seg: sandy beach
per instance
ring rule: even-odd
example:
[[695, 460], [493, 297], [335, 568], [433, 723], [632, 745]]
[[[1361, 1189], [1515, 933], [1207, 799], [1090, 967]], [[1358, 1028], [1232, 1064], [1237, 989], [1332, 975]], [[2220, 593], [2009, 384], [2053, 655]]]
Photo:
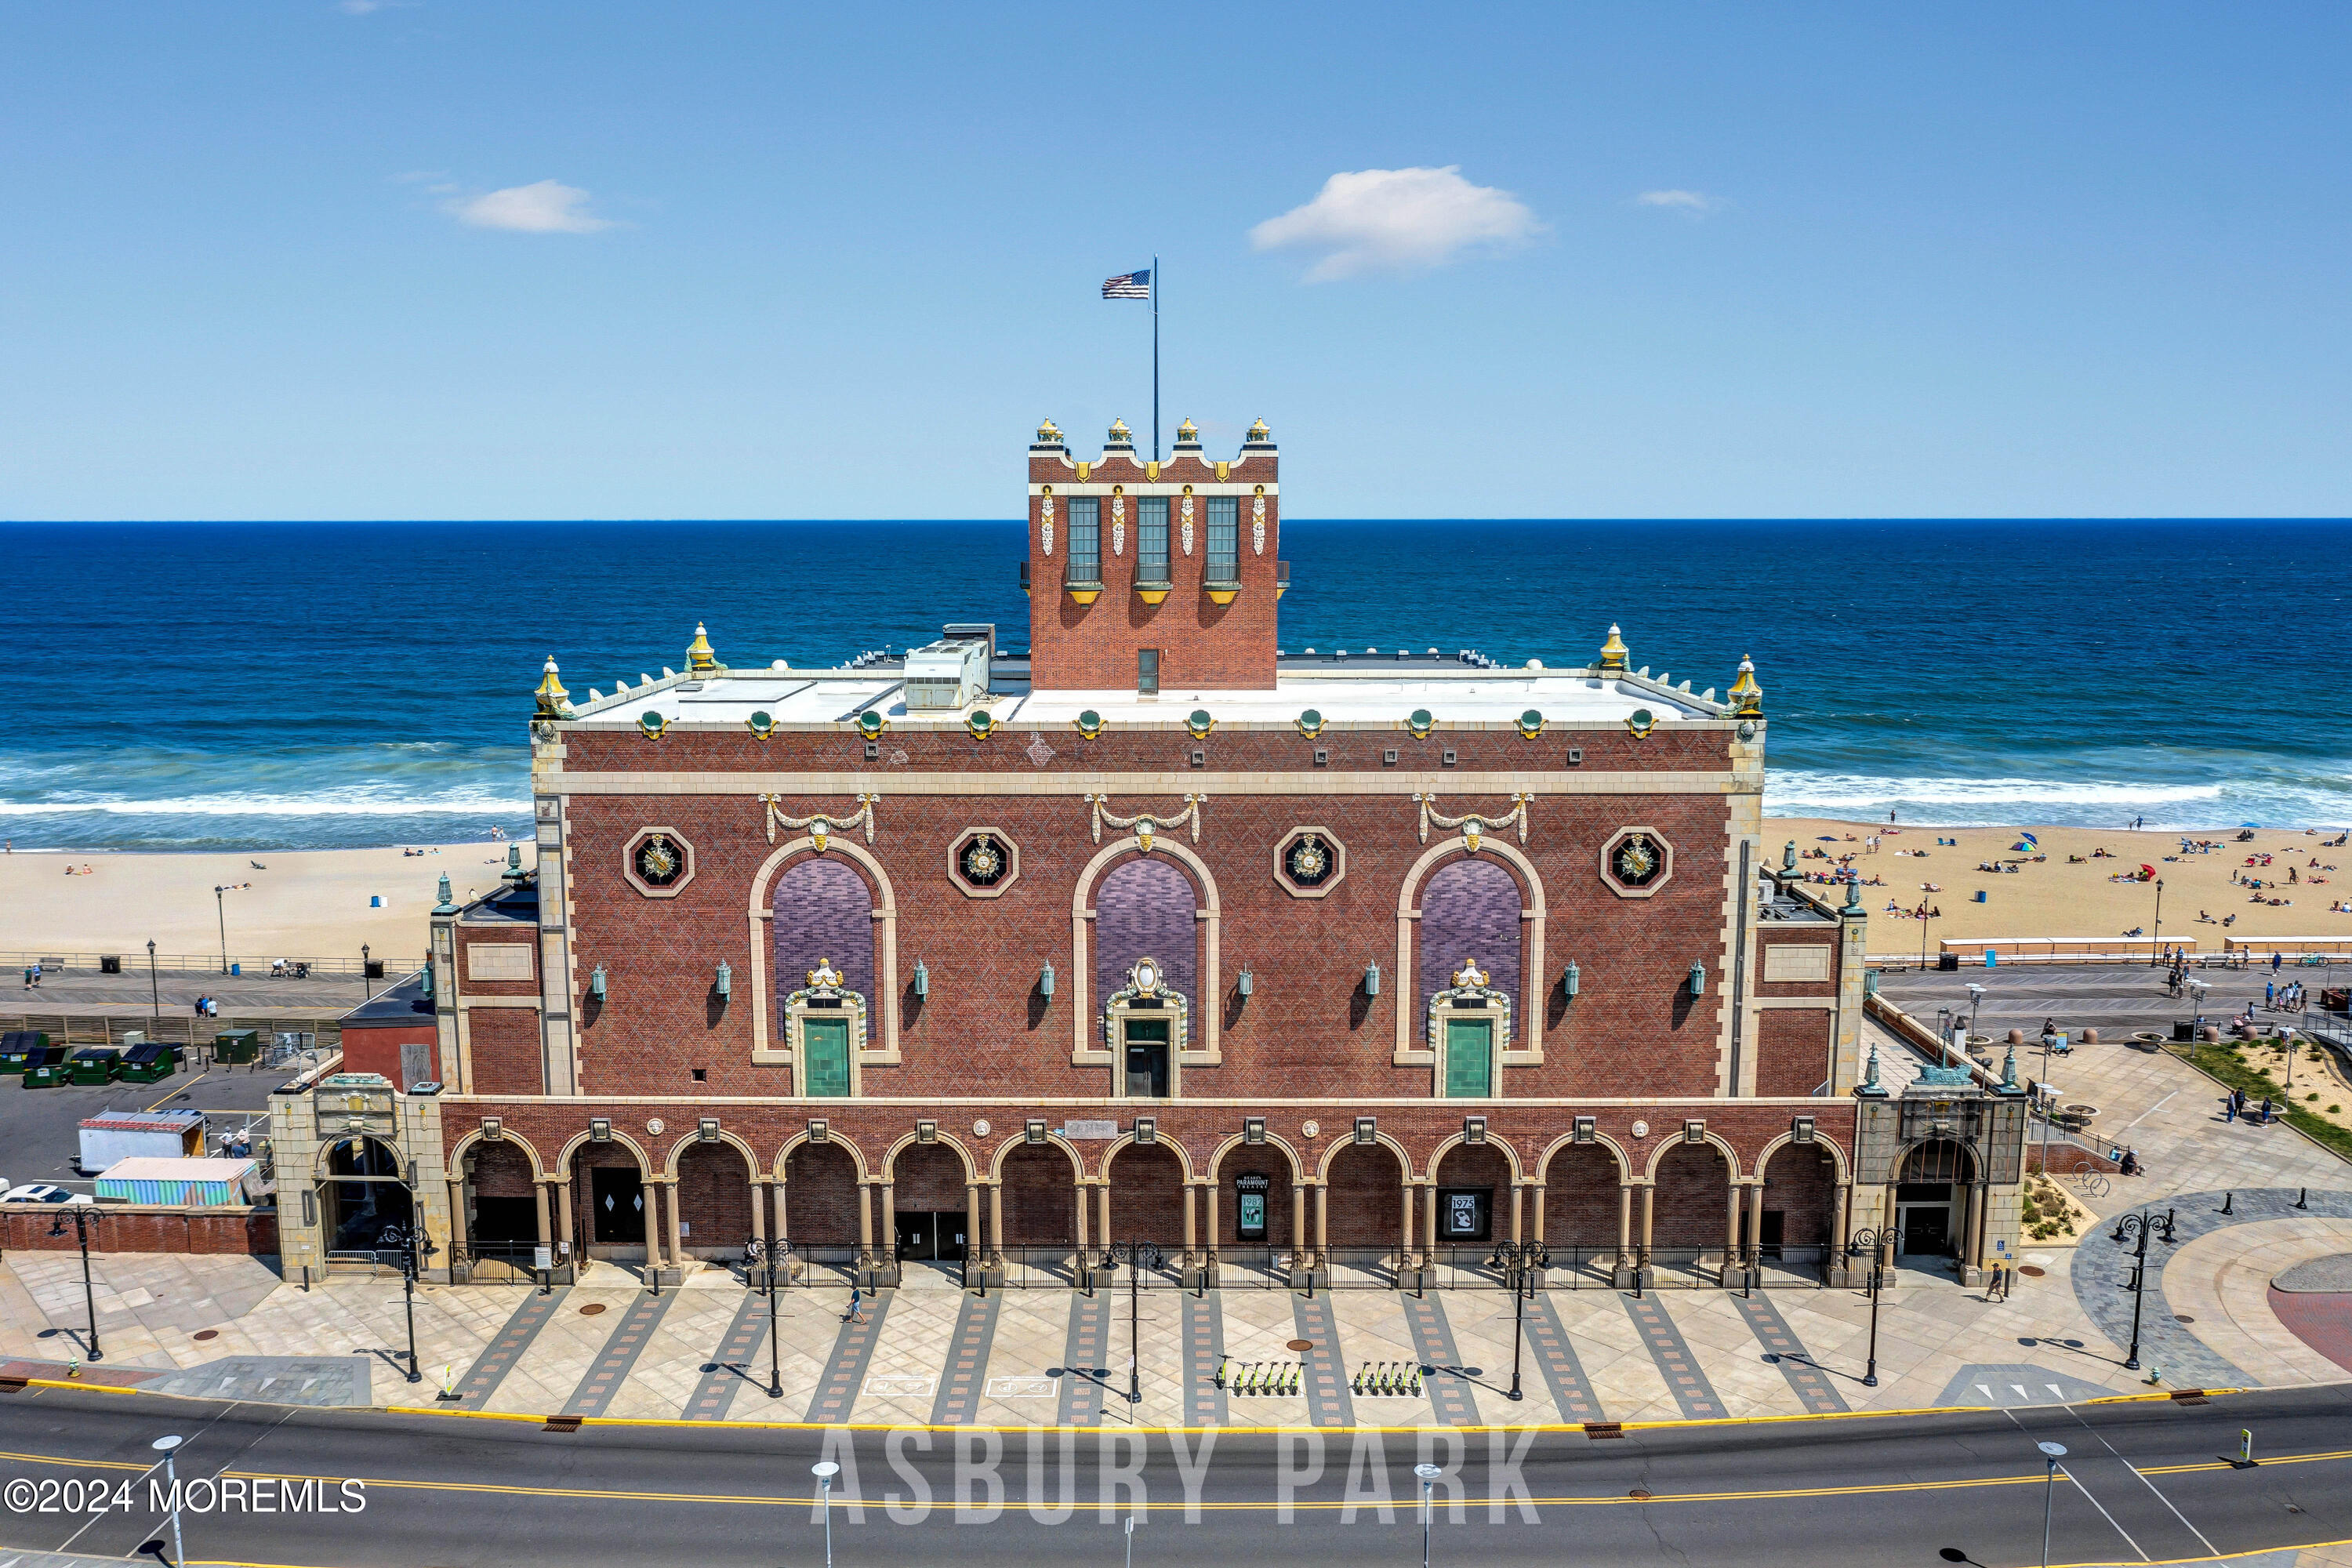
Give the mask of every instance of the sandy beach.
[[[1922, 922], [1887, 910], [1890, 900], [1908, 911], [1925, 901], [1941, 915], [1925, 921], [1928, 952], [1945, 937], [2117, 937], [2133, 931], [2171, 941], [2198, 940], [2199, 951], [2219, 952], [2225, 937], [2352, 937], [2352, 913], [2330, 913], [2352, 898], [2352, 848], [2321, 847], [2333, 832], [2274, 828], [2253, 830], [2252, 840], [2240, 843], [2236, 827], [2159, 832], [2070, 827], [1937, 827], [1930, 824], [1873, 824], [1801, 818], [1769, 818], [1766, 843], [1776, 863], [1786, 842], [1836, 857], [1852, 854], [1865, 878], [1884, 880], [1864, 889], [1873, 955], [1918, 952]], [[2161, 931], [2158, 931], [2158, 889], [2151, 881], [2114, 879], [2138, 871], [2150, 866], [2162, 881]], [[2214, 842], [2210, 853], [2182, 853], [2182, 839]], [[2231, 881], [2232, 874], [2264, 880], [2258, 902], [2253, 889]], [[2039, 848], [2024, 853], [2013, 847], [2030, 831]], [[1801, 858], [1801, 868], [1828, 871], [1832, 863]], [[1982, 871], [1979, 866], [2013, 864], [2017, 870]], [[2247, 866], [2267, 855], [2269, 867]]]
[[[1884, 882], [1865, 888], [1873, 954], [1918, 951], [1920, 922], [1886, 908], [1915, 909], [1924, 900], [1941, 915], [1926, 922], [1929, 952], [1944, 937], [2116, 936], [2157, 927], [2157, 891], [2150, 882], [2113, 879], [2151, 865], [2163, 879], [2162, 935], [2219, 952], [2223, 937], [2352, 937], [2352, 914], [2329, 911], [2352, 900], [2352, 849], [2321, 847], [2326, 835], [2297, 829], [2263, 829], [2242, 844], [2233, 827], [2185, 833], [2053, 827], [1950, 828], [1797, 818], [1767, 819], [1767, 851], [1777, 863], [1783, 844], [1855, 858], [1865, 876]], [[221, 947], [212, 889], [224, 884], [228, 945], [232, 958], [357, 956], [361, 943], [398, 958], [421, 951], [438, 877], [446, 871], [459, 898], [492, 886], [504, 864], [505, 845], [480, 841], [429, 847], [409, 857], [400, 847], [247, 854], [26, 853], [0, 856], [0, 952], [140, 953], [152, 937], [161, 953], [217, 957]], [[2252, 889], [2231, 882], [2231, 873], [2274, 881], [2257, 902]], [[2181, 854], [2182, 837], [2217, 842], [2210, 853]], [[2036, 835], [2041, 859], [2013, 849], [2024, 831]], [[1800, 866], [1826, 871], [1832, 863], [1807, 858]], [[2017, 867], [2016, 871], [1980, 872], [1986, 863]], [[534, 847], [523, 844], [524, 865], [533, 864]], [[2244, 864], [2268, 854], [2267, 868]]]
[[[177, 956], [218, 960], [224, 916], [229, 957], [249, 963], [280, 957], [358, 959], [362, 943], [398, 964], [421, 959], [439, 876], [448, 874], [457, 898], [495, 886], [505, 862], [506, 845], [478, 841], [439, 846], [343, 850], [184, 854], [22, 852], [0, 855], [0, 952], [143, 955], [150, 939], [165, 963]], [[535, 846], [521, 844], [524, 866], [535, 863]], [[216, 912], [215, 886], [226, 887]]]

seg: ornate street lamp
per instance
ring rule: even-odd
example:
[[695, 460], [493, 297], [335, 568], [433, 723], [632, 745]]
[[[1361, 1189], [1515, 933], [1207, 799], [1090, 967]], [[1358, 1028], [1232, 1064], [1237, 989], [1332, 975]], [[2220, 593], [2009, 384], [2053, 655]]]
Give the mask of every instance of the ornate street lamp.
[[1146, 1241], [1129, 1241], [1106, 1247], [1101, 1262], [1106, 1269], [1126, 1263], [1130, 1276], [1130, 1376], [1129, 1403], [1140, 1403], [1139, 1326], [1140, 1279], [1146, 1270], [1159, 1268], [1163, 1259], [1162, 1250], [1157, 1244]]
[[2173, 1240], [2170, 1213], [2163, 1221], [2153, 1220], [2146, 1210], [2138, 1214], [2120, 1216], [2109, 1237], [2119, 1244], [2137, 1237], [2131, 1285], [2135, 1301], [2131, 1346], [2124, 1367], [2128, 1370], [2139, 1370], [2140, 1334], [2148, 1243], [2152, 1235], [2168, 1243]]
[[1899, 1247], [1902, 1233], [1898, 1227], [1857, 1230], [1851, 1238], [1849, 1251], [1866, 1248], [1870, 1252], [1871, 1263], [1868, 1289], [1871, 1310], [1868, 1364], [1864, 1383], [1868, 1387], [1878, 1386], [1875, 1365], [1879, 1305], [1885, 1270], [1884, 1258], [1887, 1249]]
[[88, 1243], [88, 1226], [110, 1217], [87, 1205], [70, 1205], [58, 1214], [48, 1234], [51, 1238], [61, 1238], [65, 1233], [65, 1220], [68, 1215], [73, 1219], [79, 1248], [85, 1288], [86, 1307], [89, 1325], [89, 1361], [95, 1363], [103, 1359], [95, 1321], [94, 1292], [91, 1278]]
[[782, 1398], [777, 1336], [777, 1271], [780, 1264], [787, 1260], [793, 1247], [788, 1239], [769, 1240], [755, 1238], [746, 1243], [746, 1263], [751, 1267], [764, 1267], [766, 1292], [770, 1322], [769, 1341], [772, 1364], [769, 1398]]
[[1525, 1303], [1532, 1295], [1532, 1273], [1548, 1266], [1548, 1252], [1540, 1241], [1518, 1242], [1507, 1241], [1497, 1242], [1488, 1265], [1504, 1270], [1514, 1295], [1514, 1334], [1512, 1383], [1507, 1397], [1514, 1402], [1522, 1401], [1521, 1367]]

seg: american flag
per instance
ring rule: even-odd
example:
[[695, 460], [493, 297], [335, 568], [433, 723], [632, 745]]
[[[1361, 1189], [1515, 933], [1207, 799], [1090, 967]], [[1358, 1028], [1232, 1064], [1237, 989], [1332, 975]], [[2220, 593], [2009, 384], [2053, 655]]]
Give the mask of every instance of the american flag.
[[1151, 270], [1148, 268], [1109, 278], [1102, 284], [1102, 298], [1107, 299], [1131, 299], [1147, 300], [1150, 298]]

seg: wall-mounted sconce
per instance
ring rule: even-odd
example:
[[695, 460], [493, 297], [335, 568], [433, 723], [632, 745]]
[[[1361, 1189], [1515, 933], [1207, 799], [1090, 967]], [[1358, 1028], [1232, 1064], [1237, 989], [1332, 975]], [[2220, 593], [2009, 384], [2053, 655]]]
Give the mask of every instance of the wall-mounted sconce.
[[917, 1142], [923, 1144], [936, 1143], [938, 1135], [938, 1125], [936, 1121], [921, 1120], [917, 1122]]
[[436, 993], [435, 966], [430, 953], [428, 952], [421, 972], [421, 994], [427, 1000], [434, 999]]
[[1377, 1142], [1376, 1119], [1369, 1117], [1360, 1117], [1354, 1120], [1353, 1142], [1358, 1144], [1370, 1145]]
[[807, 1125], [808, 1141], [812, 1143], [824, 1143], [829, 1142], [829, 1122], [827, 1119], [811, 1119]]
[[1590, 1144], [1597, 1142], [1597, 1122], [1595, 1117], [1579, 1116], [1574, 1119], [1572, 1141], [1577, 1143]]
[[1367, 964], [1364, 973], [1363, 987], [1367, 996], [1376, 996], [1380, 994], [1381, 981], [1380, 968], [1376, 961]]
[[1038, 984], [1040, 994], [1046, 998], [1051, 998], [1055, 994], [1055, 977], [1053, 966], [1048, 963], [1043, 966]]
[[498, 1141], [503, 1139], [501, 1119], [497, 1117], [483, 1117], [481, 1121], [481, 1135], [485, 1141]]
[[1244, 1119], [1244, 1144], [1262, 1145], [1266, 1142], [1266, 1127], [1265, 1119], [1262, 1117], [1250, 1117]]
[[1816, 1119], [1811, 1116], [1797, 1116], [1792, 1119], [1791, 1129], [1792, 1142], [1799, 1143], [1812, 1143], [1815, 1140]]
[[1579, 995], [1580, 989], [1580, 969], [1578, 963], [1572, 961], [1566, 965], [1561, 981], [1564, 995], [1572, 1001]]
[[704, 1117], [698, 1120], [697, 1142], [704, 1143], [714, 1143], [720, 1141], [720, 1121], [717, 1118]]
[[715, 980], [716, 994], [722, 999], [731, 997], [731, 967], [723, 960], [717, 965]]
[[1139, 1117], [1134, 1123], [1134, 1142], [1139, 1145], [1156, 1143], [1156, 1118]]
[[929, 985], [929, 975], [927, 965], [919, 960], [915, 967], [913, 985], [915, 994], [919, 998], [928, 996]]
[[1466, 1144], [1482, 1145], [1486, 1142], [1486, 1119], [1483, 1117], [1465, 1117], [1464, 1123], [1464, 1140]]
[[608, 989], [608, 978], [604, 966], [600, 962], [593, 971], [589, 980], [589, 994], [600, 1003], [606, 999]]
[[1244, 997], [1249, 997], [1254, 993], [1254, 973], [1246, 968], [1240, 972], [1237, 984], [1237, 993]]
[[1048, 1124], [1045, 1120], [1033, 1118], [1026, 1121], [1024, 1127], [1024, 1142], [1031, 1145], [1043, 1145], [1048, 1142]]
[[1683, 1122], [1683, 1142], [1691, 1144], [1706, 1142], [1706, 1121], [1702, 1119], [1689, 1119]]
[[612, 1123], [608, 1118], [592, 1118], [590, 1121], [590, 1137], [592, 1142], [604, 1142], [612, 1141]]
[[1703, 962], [1695, 962], [1690, 968], [1687, 979], [1689, 993], [1694, 998], [1705, 996], [1706, 985], [1706, 973]]

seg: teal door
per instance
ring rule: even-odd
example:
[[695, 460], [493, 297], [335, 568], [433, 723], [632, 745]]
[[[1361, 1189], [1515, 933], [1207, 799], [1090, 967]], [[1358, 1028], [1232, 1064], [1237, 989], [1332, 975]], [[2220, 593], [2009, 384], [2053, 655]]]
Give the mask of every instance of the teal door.
[[805, 1094], [814, 1097], [847, 1097], [850, 1091], [849, 1068], [849, 1024], [846, 1019], [803, 1017], [802, 1024], [802, 1048], [804, 1055]]
[[1492, 1020], [1448, 1018], [1445, 1023], [1444, 1094], [1451, 1098], [1486, 1098], [1491, 1096]]

